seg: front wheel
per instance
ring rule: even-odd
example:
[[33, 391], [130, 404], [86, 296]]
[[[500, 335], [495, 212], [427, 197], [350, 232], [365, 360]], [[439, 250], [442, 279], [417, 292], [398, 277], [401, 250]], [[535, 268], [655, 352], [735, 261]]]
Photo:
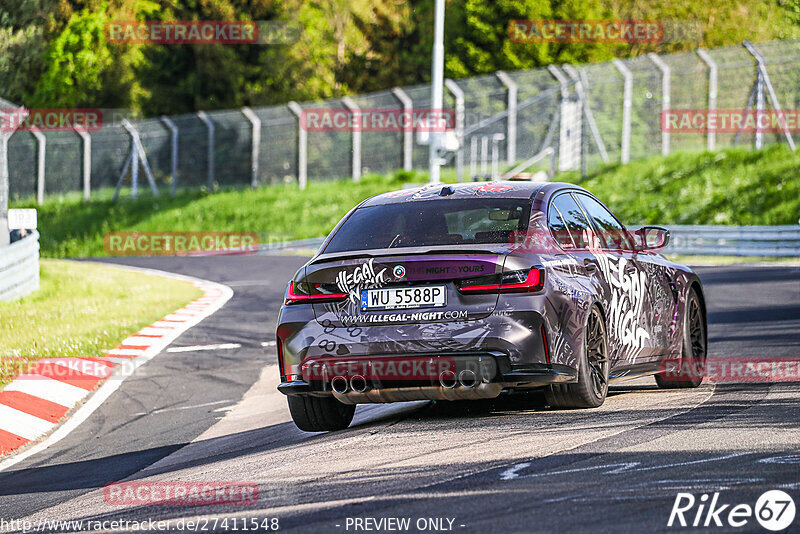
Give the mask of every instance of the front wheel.
[[578, 383], [551, 385], [545, 391], [546, 400], [551, 407], [558, 408], [593, 408], [602, 405], [607, 395], [610, 368], [607, 349], [605, 324], [602, 315], [597, 307], [593, 307], [589, 313], [585, 330], [585, 336], [584, 347], [578, 367]]
[[347, 428], [353, 419], [356, 405], [346, 405], [331, 397], [295, 396], [288, 396], [287, 401], [292, 418], [297, 427], [304, 431], [313, 432], [333, 431]]
[[656, 375], [656, 381], [659, 387], [664, 389], [683, 388], [694, 388], [699, 386], [704, 378], [707, 349], [707, 342], [703, 312], [699, 299], [694, 288], [689, 291], [684, 319], [682, 351], [680, 360], [674, 361], [670, 360], [666, 361], [667, 371]]

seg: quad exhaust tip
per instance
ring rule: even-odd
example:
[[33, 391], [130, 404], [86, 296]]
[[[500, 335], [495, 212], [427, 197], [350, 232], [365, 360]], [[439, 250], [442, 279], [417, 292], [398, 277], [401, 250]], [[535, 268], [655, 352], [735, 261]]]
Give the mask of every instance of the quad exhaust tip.
[[349, 388], [348, 382], [346, 378], [342, 376], [335, 376], [331, 381], [331, 387], [333, 391], [339, 394], [346, 394]]
[[[442, 371], [439, 376], [439, 380], [440, 386], [444, 389], [451, 390], [459, 386], [466, 388], [474, 388], [480, 384], [476, 374], [473, 370], [466, 369], [457, 374], [453, 371], [449, 370]], [[336, 394], [343, 395], [347, 394], [351, 392], [359, 394], [363, 394], [369, 390], [369, 385], [365, 377], [361, 375], [355, 375], [348, 380], [345, 376], [336, 376], [330, 381], [331, 388]]]
[[478, 383], [477, 377], [474, 371], [467, 369], [461, 371], [458, 376], [458, 382], [462, 387], [471, 388], [475, 387]]
[[354, 375], [350, 380], [350, 387], [354, 392], [358, 393], [362, 393], [366, 392], [368, 388], [368, 384], [364, 376], [360, 375]]
[[456, 375], [453, 371], [445, 370], [440, 373], [439, 377], [439, 381], [441, 386], [446, 389], [451, 389], [455, 388], [458, 383]]

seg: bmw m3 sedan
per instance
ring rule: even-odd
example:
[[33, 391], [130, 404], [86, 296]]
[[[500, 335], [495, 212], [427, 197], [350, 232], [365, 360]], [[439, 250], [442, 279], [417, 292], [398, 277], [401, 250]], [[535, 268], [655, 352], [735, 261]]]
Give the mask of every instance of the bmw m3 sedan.
[[707, 346], [705, 300], [700, 280], [690, 269], [667, 260], [659, 252], [669, 241], [669, 231], [655, 226], [628, 231], [606, 206], [585, 189], [566, 183], [539, 183], [511, 181], [429, 186], [377, 195], [359, 204], [338, 223], [315, 255], [289, 282], [277, 326], [277, 342], [281, 384], [295, 424], [304, 431], [323, 431], [347, 428], [358, 404], [431, 399], [439, 401], [495, 398], [503, 393], [543, 387], [548, 404], [555, 408], [590, 408], [602, 405], [612, 382], [652, 374], [662, 388], [695, 387], [702, 381]]

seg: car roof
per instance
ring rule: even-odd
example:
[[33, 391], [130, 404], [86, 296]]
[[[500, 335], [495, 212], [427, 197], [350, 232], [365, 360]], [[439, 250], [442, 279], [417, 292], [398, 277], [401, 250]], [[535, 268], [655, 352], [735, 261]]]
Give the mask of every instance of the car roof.
[[[448, 184], [444, 183], [436, 184], [429, 184], [419, 187], [380, 194], [368, 199], [361, 204], [362, 207], [427, 200], [440, 200], [445, 202], [451, 199], [484, 197], [505, 198], [515, 198], [522, 199], [531, 198], [546, 185], [553, 185], [546, 182], [514, 181], [495, 181], [491, 182], [477, 182]], [[448, 193], [442, 194], [443, 189]]]

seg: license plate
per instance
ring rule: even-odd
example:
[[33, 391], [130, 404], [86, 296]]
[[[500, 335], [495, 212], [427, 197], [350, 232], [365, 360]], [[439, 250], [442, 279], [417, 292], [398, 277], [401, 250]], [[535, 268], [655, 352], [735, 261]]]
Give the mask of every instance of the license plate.
[[361, 295], [361, 309], [366, 310], [377, 310], [426, 307], [441, 307], [446, 305], [446, 286], [421, 286], [417, 287], [385, 288], [362, 290]]

